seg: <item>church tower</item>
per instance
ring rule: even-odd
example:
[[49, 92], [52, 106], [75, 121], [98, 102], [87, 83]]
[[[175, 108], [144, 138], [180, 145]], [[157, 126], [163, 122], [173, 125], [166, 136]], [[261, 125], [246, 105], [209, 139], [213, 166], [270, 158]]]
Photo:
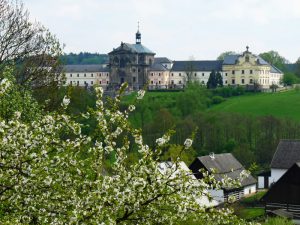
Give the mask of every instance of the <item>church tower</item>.
[[139, 22], [138, 24], [138, 29], [136, 35], [136, 44], [141, 44], [141, 34], [139, 30]]

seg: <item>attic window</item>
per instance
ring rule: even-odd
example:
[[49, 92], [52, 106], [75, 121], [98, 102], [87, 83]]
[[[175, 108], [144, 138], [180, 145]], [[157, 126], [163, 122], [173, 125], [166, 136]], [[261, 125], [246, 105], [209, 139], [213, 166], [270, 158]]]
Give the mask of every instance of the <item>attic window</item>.
[[181, 73], [179, 73], [179, 76], [181, 76]]
[[250, 60], [249, 56], [247, 55], [245, 58], [245, 62], [249, 62]]
[[70, 74], [70, 77], [72, 77], [72, 74]]

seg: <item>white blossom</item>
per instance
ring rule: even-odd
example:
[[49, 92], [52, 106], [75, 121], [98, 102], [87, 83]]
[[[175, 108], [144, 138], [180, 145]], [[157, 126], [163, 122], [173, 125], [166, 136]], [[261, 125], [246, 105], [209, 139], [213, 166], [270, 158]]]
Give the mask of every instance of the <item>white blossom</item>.
[[190, 139], [186, 139], [184, 143], [185, 148], [190, 148], [192, 145], [193, 141]]
[[129, 105], [128, 110], [131, 112], [135, 110], [135, 106], [133, 105]]
[[138, 94], [137, 97], [138, 100], [144, 99], [143, 98], [145, 94], [145, 90], [139, 90], [137, 94]]
[[65, 95], [62, 102], [62, 106], [67, 107], [70, 103], [70, 99], [66, 96]]

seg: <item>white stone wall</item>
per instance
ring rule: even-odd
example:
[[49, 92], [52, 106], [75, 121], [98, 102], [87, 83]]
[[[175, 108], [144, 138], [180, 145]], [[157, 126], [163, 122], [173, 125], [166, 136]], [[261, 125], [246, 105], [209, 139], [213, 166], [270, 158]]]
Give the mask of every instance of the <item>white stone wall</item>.
[[244, 194], [245, 196], [256, 192], [256, 184], [252, 184], [254, 185], [251, 185], [244, 187]]
[[[186, 71], [172, 71], [171, 70], [169, 78], [170, 80], [169, 82], [171, 86], [172, 84], [172, 83], [176, 85], [184, 85], [186, 84], [188, 80], [187, 76]], [[193, 71], [190, 78], [191, 78], [191, 81], [198, 82], [199, 84], [206, 85], [208, 81], [211, 71]], [[220, 72], [222, 76], [223, 80], [223, 84], [225, 85], [227, 84], [226, 81], [227, 79], [224, 72]]]
[[107, 86], [109, 83], [109, 73], [107, 72], [68, 72], [70, 73], [65, 73], [66, 81], [65, 85], [68, 86], [68, 85], [77, 86], [92, 86], [96, 84], [103, 86]]
[[277, 86], [282, 86], [282, 84], [280, 83], [283, 77], [283, 74], [279, 73], [270, 73], [270, 81], [271, 85], [274, 84], [279, 85]]
[[263, 189], [264, 187], [264, 176], [258, 176], [258, 187], [259, 189]]
[[152, 89], [156, 88], [156, 87], [165, 89], [168, 88], [169, 84], [169, 71], [149, 71], [148, 74], [149, 88]]

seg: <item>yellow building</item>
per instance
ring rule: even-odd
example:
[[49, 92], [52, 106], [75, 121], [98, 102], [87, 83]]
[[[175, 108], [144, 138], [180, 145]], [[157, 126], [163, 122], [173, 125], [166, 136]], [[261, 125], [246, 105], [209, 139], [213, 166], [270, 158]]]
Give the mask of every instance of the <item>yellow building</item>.
[[282, 78], [283, 74], [280, 70], [273, 66], [268, 63], [259, 56], [254, 55], [249, 51], [249, 47], [247, 45], [246, 51], [239, 55], [229, 55], [224, 58], [222, 69], [226, 79], [225, 84], [232, 85], [237, 85], [248, 86], [257, 84], [263, 89], [269, 89], [271, 85], [275, 84], [279, 86]]

